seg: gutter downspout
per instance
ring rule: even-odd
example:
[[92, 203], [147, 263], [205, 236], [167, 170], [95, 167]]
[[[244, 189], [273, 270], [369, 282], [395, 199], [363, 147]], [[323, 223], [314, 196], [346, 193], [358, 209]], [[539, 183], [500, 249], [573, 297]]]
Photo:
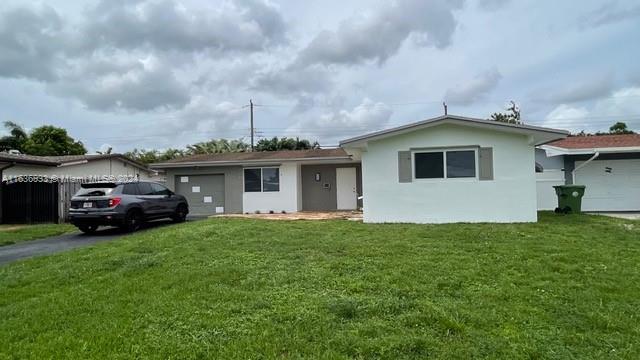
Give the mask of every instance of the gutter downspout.
[[576, 171], [582, 168], [592, 161], [599, 157], [600, 153], [601, 152], [596, 151], [592, 157], [579, 166], [573, 169], [571, 173], [572, 175], [572, 181], [573, 185], [576, 185], [575, 175]]

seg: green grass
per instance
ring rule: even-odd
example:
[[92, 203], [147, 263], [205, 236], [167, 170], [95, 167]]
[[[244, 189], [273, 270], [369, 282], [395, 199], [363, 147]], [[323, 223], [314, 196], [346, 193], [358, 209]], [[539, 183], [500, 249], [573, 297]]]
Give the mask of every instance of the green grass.
[[292, 222], [221, 218], [157, 229], [91, 247], [0, 267], [0, 358], [218, 358], [222, 359], [299, 358], [552, 358], [640, 358], [640, 222], [585, 215], [563, 216], [543, 213], [538, 224], [373, 225], [347, 221]]
[[75, 227], [69, 224], [37, 224], [33, 225], [0, 225], [0, 246], [9, 245], [24, 241], [39, 239], [63, 234], [76, 231]]

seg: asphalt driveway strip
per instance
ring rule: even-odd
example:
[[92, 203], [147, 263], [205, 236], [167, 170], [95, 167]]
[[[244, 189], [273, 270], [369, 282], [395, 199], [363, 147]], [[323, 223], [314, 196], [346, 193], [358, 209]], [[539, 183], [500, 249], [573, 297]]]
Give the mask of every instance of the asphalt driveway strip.
[[[43, 239], [21, 242], [13, 245], [9, 245], [0, 247], [0, 266], [22, 259], [61, 252], [80, 247], [88, 246], [96, 243], [114, 240], [130, 234], [114, 227], [105, 227], [100, 229], [93, 234], [89, 235], [78, 232], [51, 237]], [[147, 230], [170, 225], [173, 223], [169, 220], [147, 222], [138, 232], [148, 231]], [[189, 218], [188, 221], [193, 221], [201, 218]]]

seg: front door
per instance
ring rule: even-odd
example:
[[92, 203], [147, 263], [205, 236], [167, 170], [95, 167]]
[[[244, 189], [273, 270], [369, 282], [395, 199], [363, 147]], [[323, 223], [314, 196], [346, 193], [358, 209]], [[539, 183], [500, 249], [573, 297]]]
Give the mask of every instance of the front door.
[[336, 182], [337, 204], [337, 210], [353, 210], [357, 209], [357, 175], [355, 167], [351, 167], [347, 168], [336, 168]]

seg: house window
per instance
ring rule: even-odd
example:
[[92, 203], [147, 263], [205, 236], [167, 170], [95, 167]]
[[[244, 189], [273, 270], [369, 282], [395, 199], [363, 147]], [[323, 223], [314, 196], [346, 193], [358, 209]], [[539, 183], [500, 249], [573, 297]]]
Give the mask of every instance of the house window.
[[444, 178], [444, 167], [443, 160], [444, 152], [428, 152], [424, 153], [415, 153], [415, 176], [417, 179]]
[[435, 179], [458, 178], [476, 178], [476, 161], [477, 155], [475, 150], [447, 150], [443, 151], [414, 152], [414, 175], [416, 179]]
[[251, 168], [247, 169], [244, 169], [244, 182], [245, 192], [278, 192], [280, 180], [279, 177], [279, 168]]
[[463, 151], [446, 151], [447, 174], [447, 178], [468, 178], [476, 176], [476, 155], [474, 150], [467, 150]]

